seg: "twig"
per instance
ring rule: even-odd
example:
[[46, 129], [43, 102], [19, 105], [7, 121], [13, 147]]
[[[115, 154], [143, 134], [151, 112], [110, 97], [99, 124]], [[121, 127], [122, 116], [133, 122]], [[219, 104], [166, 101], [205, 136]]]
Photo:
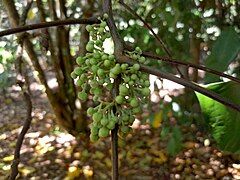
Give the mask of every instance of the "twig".
[[91, 17], [93, 18], [83, 19], [72, 19], [60, 20], [48, 22], [44, 22], [35, 24], [31, 24], [19, 27], [8, 29], [0, 32], [0, 37], [12, 34], [14, 34], [31, 30], [44, 28], [56, 26], [70, 25], [73, 24], [96, 24], [101, 22], [96, 18]]
[[[113, 17], [112, 8], [112, 4], [111, 0], [104, 0], [103, 3], [103, 13], [107, 13], [108, 14], [107, 23], [110, 30], [110, 32], [112, 36], [114, 44], [114, 53], [116, 58], [118, 59], [118, 57], [122, 55], [124, 49], [123, 42], [117, 30]], [[114, 129], [111, 132], [111, 139], [112, 159], [112, 180], [118, 180], [119, 175], [118, 164], [118, 124], [116, 124]], [[114, 83], [114, 86], [112, 94], [112, 95], [114, 99], [119, 93], [119, 86], [121, 82], [121, 76], [119, 75], [116, 79]], [[115, 107], [115, 112], [113, 113], [116, 113], [116, 109]]]
[[[147, 73], [155, 75], [159, 77], [164, 78], [182, 85], [200, 93], [209, 97], [231, 108], [240, 112], [240, 106], [233, 103], [227, 100], [216, 93], [212, 91], [206, 89], [196, 84], [195, 84], [188, 80], [181, 78], [179, 78], [171, 74], [163, 72], [160, 71], [151, 67], [149, 67], [145, 65], [139, 65], [141, 66], [140, 70]], [[127, 63], [131, 65], [135, 64], [134, 63], [129, 57], [123, 55], [118, 57], [118, 61], [121, 63]]]
[[20, 152], [21, 148], [24, 138], [25, 135], [30, 127], [32, 118], [31, 114], [32, 112], [32, 104], [30, 96], [21, 86], [23, 93], [24, 97], [27, 107], [27, 117], [24, 123], [23, 127], [19, 136], [18, 137], [14, 154], [14, 159], [11, 166], [11, 171], [10, 180], [14, 180], [18, 174], [18, 167], [20, 160]]
[[[24, 123], [23, 127], [18, 137], [14, 154], [14, 158], [11, 167], [11, 173], [9, 179], [11, 180], [15, 180], [18, 174], [18, 166], [20, 162], [20, 152], [21, 148], [25, 135], [30, 127], [32, 119], [32, 104], [31, 99], [29, 94], [28, 89], [24, 84], [24, 80], [22, 79], [20, 80], [18, 80], [17, 84], [21, 87], [24, 97], [24, 99], [26, 103], [27, 112], [27, 116]], [[18, 56], [19, 63], [18, 66], [18, 70], [21, 77], [22, 78], [23, 78], [22, 63], [22, 49], [21, 52], [20, 56]]]
[[[161, 38], [157, 35], [149, 24], [140, 16], [136, 13], [133, 9], [123, 2], [123, 0], [119, 0], [119, 3], [129, 11], [129, 12], [142, 21], [145, 26], [150, 30], [153, 35], [157, 40], [160, 44], [161, 46], [170, 58], [171, 57], [172, 57], [170, 50], [169, 50]], [[182, 77], [184, 77], [177, 65], [175, 65], [176, 68], [178, 72], [181, 76]]]
[[179, 60], [171, 59], [173, 58], [159, 56], [153, 53], [148, 52], [144, 52], [141, 54], [145, 57], [159, 60], [164, 61], [168, 63], [180, 65], [191, 67], [196, 68], [194, 69], [199, 69], [209, 73], [213, 74], [230, 79], [230, 80], [240, 83], [240, 79], [236, 77], [231, 76], [229, 75], [215, 70], [204, 66], [202, 65], [192, 64], [194, 63], [184, 62]]
[[130, 7], [125, 3], [124, 2], [123, 0], [119, 0], [119, 3], [129, 11], [129, 12], [142, 21], [145, 26], [150, 30], [153, 35], [158, 41], [164, 50], [168, 55], [170, 57], [172, 56], [170, 51], [165, 44], [161, 38], [155, 33], [150, 25], [140, 16]]

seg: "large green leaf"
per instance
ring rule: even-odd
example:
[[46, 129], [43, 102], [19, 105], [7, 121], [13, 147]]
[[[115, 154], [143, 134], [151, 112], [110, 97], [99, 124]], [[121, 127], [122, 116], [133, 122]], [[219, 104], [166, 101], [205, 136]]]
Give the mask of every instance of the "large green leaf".
[[[217, 142], [220, 148], [224, 151], [240, 154], [240, 112], [237, 111], [225, 106], [222, 104], [210, 98], [199, 93], [196, 94], [199, 100], [202, 110], [207, 121], [210, 126], [212, 134], [214, 138]], [[240, 88], [240, 84], [234, 82], [228, 81], [230, 82], [223, 82], [210, 84], [206, 86], [206, 88], [219, 94], [223, 97], [231, 101], [236, 104], [240, 104], [240, 94], [239, 92]]]
[[[206, 60], [205, 64], [206, 66], [217, 70], [222, 72], [226, 71], [229, 65], [235, 58], [239, 52], [240, 50], [240, 38], [238, 34], [236, 32], [233, 27], [229, 27], [224, 30], [213, 45], [212, 51], [208, 58]], [[219, 77], [213, 75], [207, 74], [206, 79], [206, 83], [216, 82], [219, 81]]]

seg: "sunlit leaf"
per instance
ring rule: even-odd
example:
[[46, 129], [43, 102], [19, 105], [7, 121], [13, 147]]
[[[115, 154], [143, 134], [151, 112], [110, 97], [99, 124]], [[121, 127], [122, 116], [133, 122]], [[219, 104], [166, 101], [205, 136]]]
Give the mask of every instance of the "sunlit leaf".
[[[206, 120], [210, 126], [211, 131], [214, 138], [217, 142], [219, 146], [222, 150], [231, 152], [236, 153], [240, 153], [240, 142], [239, 138], [240, 134], [240, 112], [235, 111], [216, 101], [212, 99], [201, 94], [197, 93], [198, 98], [203, 112]], [[219, 94], [223, 97], [231, 101], [236, 104], [240, 105], [240, 95], [239, 91], [240, 87], [240, 84], [233, 82], [223, 82], [219, 83], [215, 83], [207, 85], [206, 88]]]
[[11, 156], [7, 156], [3, 158], [3, 161], [6, 162], [12, 161], [14, 159], [14, 155], [9, 155]]

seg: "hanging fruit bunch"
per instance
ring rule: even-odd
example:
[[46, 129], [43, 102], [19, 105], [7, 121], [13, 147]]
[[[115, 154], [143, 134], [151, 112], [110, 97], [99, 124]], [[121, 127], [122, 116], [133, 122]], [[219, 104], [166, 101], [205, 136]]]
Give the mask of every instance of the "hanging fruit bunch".
[[[106, 39], [111, 37], [110, 33], [107, 27], [107, 23], [102, 19], [100, 24], [91, 25], [87, 25], [86, 28], [90, 35], [90, 41], [86, 44], [86, 49], [88, 52], [85, 56], [81, 56], [76, 59], [77, 66], [71, 74], [76, 81], [77, 86], [79, 86], [81, 90], [78, 94], [78, 98], [82, 101], [86, 101], [88, 98], [87, 89], [90, 85], [90, 94], [93, 95], [93, 100], [97, 106], [88, 108], [87, 114], [92, 117], [91, 132], [90, 138], [93, 142], [98, 140], [100, 138], [108, 137], [110, 131], [114, 129], [115, 125], [119, 124], [120, 132], [125, 134], [129, 133], [131, 129], [130, 127], [135, 119], [135, 115], [141, 113], [143, 105], [148, 101], [150, 92], [149, 87], [150, 83], [148, 79], [148, 75], [140, 71], [140, 64], [138, 63], [146, 64], [146, 60], [145, 57], [141, 56], [142, 50], [137, 46], [134, 52], [127, 52], [128, 56], [136, 62], [131, 66], [125, 63], [121, 64], [117, 62], [116, 57], [112, 54], [104, 52], [103, 44]], [[113, 97], [112, 92], [114, 88], [114, 83], [117, 78], [121, 78], [118, 88], [118, 94]], [[104, 15], [104, 19], [106, 19], [107, 15]]]

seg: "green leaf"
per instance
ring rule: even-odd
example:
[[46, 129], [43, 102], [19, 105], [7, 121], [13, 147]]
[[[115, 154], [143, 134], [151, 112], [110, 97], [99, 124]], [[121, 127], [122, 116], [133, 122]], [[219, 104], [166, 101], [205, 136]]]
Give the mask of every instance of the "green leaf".
[[[240, 50], [240, 38], [238, 34], [235, 31], [233, 27], [228, 27], [230, 28], [225, 29], [221, 34], [213, 45], [211, 55], [209, 55], [205, 62], [206, 66], [222, 72], [226, 71], [229, 65], [235, 58], [239, 52]], [[213, 75], [207, 74], [205, 78], [205, 83], [210, 83], [219, 81], [219, 77]]]
[[[209, 125], [212, 135], [218, 144], [220, 148], [224, 151], [235, 153], [240, 153], [240, 112], [236, 111], [210, 98], [199, 93], [196, 94], [199, 100], [201, 108], [205, 118]], [[213, 83], [206, 86], [206, 88], [217, 93], [226, 99], [236, 104], [240, 104], [240, 95], [239, 91], [240, 87], [240, 84], [230, 81], [228, 82]]]

